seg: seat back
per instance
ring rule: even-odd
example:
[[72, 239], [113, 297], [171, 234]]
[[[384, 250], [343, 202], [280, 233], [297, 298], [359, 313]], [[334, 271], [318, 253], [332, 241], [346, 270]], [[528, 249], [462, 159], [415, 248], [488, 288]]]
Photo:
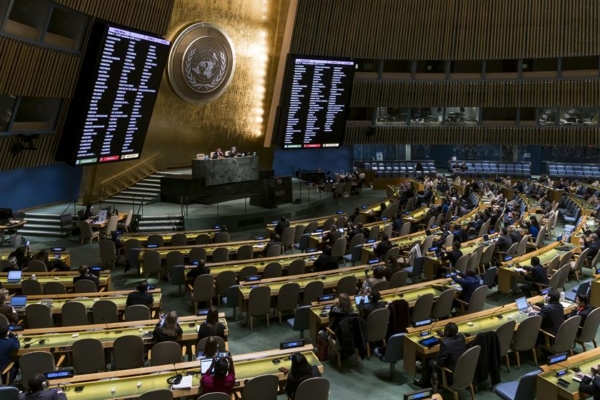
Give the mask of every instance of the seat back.
[[265, 266], [263, 273], [263, 279], [275, 278], [283, 276], [282, 275], [282, 267], [280, 263], [276, 262], [271, 262]]
[[119, 215], [112, 215], [109, 219], [106, 228], [106, 232], [110, 234], [112, 232], [116, 231], [118, 226], [119, 219]]
[[390, 363], [395, 363], [403, 359], [404, 355], [403, 351], [404, 337], [407, 333], [399, 333], [391, 336], [387, 341], [384, 355], [382, 361]]
[[524, 375], [520, 378], [515, 395], [514, 400], [525, 400], [534, 399], [536, 396], [537, 387], [536, 385], [537, 381], [537, 377], [542, 370], [541, 369], [537, 369]]
[[347, 241], [346, 238], [342, 237], [343, 238], [338, 238], [334, 243], [332, 247], [332, 257], [335, 259], [341, 258], [345, 253], [346, 249], [346, 245]]
[[164, 365], [170, 365], [175, 364], [181, 362], [182, 356], [182, 349], [180, 344], [176, 342], [172, 341], [165, 341], [155, 344], [152, 348], [150, 362], [151, 366]]
[[204, 248], [200, 247], [195, 247], [190, 250], [188, 254], [188, 258], [190, 263], [198, 262], [200, 260], [207, 260], [206, 251]]
[[329, 396], [330, 388], [330, 384], [328, 380], [322, 377], [313, 377], [305, 380], [301, 382], [296, 391], [294, 396], [294, 400], [328, 400]]
[[21, 386], [25, 389], [29, 389], [28, 383], [30, 379], [37, 374], [40, 373], [55, 371], [56, 369], [54, 357], [50, 352], [40, 351], [29, 352], [19, 357], [19, 363], [21, 374]]
[[106, 366], [105, 354], [103, 344], [99, 340], [90, 338], [76, 340], [73, 344], [72, 349], [72, 356], [73, 364], [76, 374], [87, 374], [100, 372], [105, 370]]
[[317, 298], [323, 294], [324, 286], [322, 281], [310, 281], [305, 287], [303, 293], [303, 298], [302, 305], [310, 305], [312, 302], [317, 300]]
[[230, 250], [226, 247], [219, 247], [215, 248], [212, 254], [212, 262], [215, 263], [225, 262], [229, 261], [230, 254]]
[[[197, 351], [199, 352], [204, 351], [207, 342], [211, 336], [208, 336], [200, 340], [197, 344]], [[220, 349], [225, 349], [226, 345], [225, 341], [222, 337], [218, 336], [212, 336], [215, 340], [216, 342], [216, 346]]]
[[170, 273], [174, 265], [185, 265], [185, 262], [183, 254], [179, 251], [170, 251], [166, 256], [166, 263], [167, 271]]
[[258, 376], [247, 381], [243, 390], [242, 400], [277, 400], [278, 389], [279, 385], [279, 378], [275, 375], [261, 375], [263, 376]]
[[431, 314], [432, 317], [438, 319], [444, 319], [449, 317], [452, 311], [455, 294], [454, 289], [447, 289], [440, 295], [435, 303], [435, 305]]
[[125, 309], [124, 316], [125, 321], [143, 321], [152, 319], [151, 316], [151, 312], [148, 306], [139, 304], [137, 305], [133, 305], [129, 306]]
[[155, 250], [148, 250], [144, 250], [142, 258], [143, 258], [144, 272], [147, 274], [156, 274], [161, 272], [161, 257], [159, 253]]
[[304, 233], [305, 227], [306, 229], [305, 225], [299, 224], [297, 225], [295, 225], [295, 232], [294, 239], [294, 243], [299, 243], [301, 238]]
[[171, 246], [183, 246], [187, 245], [187, 238], [186, 234], [182, 233], [177, 233], [172, 235], [170, 243]]
[[47, 294], [66, 294], [67, 292], [65, 287], [62, 283], [58, 282], [47, 282], [43, 287], [44, 293]]
[[286, 283], [280, 288], [279, 293], [277, 299], [277, 310], [281, 311], [285, 311], [294, 310], [297, 306], [299, 302], [299, 297], [300, 287], [298, 283]]
[[258, 274], [258, 271], [257, 267], [253, 266], [246, 266], [241, 269], [238, 274], [238, 280], [239, 282], [243, 282], [248, 276], [253, 276]]
[[498, 338], [500, 349], [500, 356], [504, 356], [508, 351], [513, 337], [516, 324], [516, 321], [512, 320], [505, 323], [496, 329], [496, 334]]
[[542, 321], [542, 317], [538, 315], [534, 315], [527, 318], [520, 323], [517, 329], [514, 334], [512, 343], [511, 348], [517, 351], [524, 351], [531, 350], [536, 344], [537, 334], [530, 334], [533, 332], [538, 332], [541, 326]]
[[350, 241], [349, 245], [349, 249], [353, 249], [358, 245], [362, 245], [364, 241], [364, 234], [360, 233], [359, 234], [355, 234]]
[[557, 353], [565, 352], [571, 350], [574, 344], [576, 336], [577, 335], [581, 320], [581, 316], [576, 315], [563, 322], [559, 329], [554, 342], [551, 349]]
[[183, 265], [174, 265], [171, 270], [170, 282], [174, 285], [182, 285], [186, 283], [186, 277], [185, 266]]
[[74, 292], [77, 293], [90, 293], [97, 292], [98, 288], [95, 282], [89, 279], [80, 279], [74, 283]]
[[62, 305], [61, 309], [62, 321], [62, 326], [80, 326], [89, 324], [88, 313], [86, 306], [82, 303], [75, 301], [70, 301]]
[[197, 245], [207, 244], [210, 243], [210, 236], [207, 234], [198, 234], [194, 240], [194, 243]]
[[278, 244], [273, 244], [275, 245], [271, 245], [268, 249], [265, 256], [268, 257], [275, 257], [279, 256], [283, 254], [283, 249], [282, 245]]
[[216, 280], [216, 287], [217, 295], [226, 295], [228, 290], [230, 286], [236, 285], [237, 281], [236, 275], [234, 271], [222, 271], [217, 275]]
[[369, 232], [369, 238], [367, 239], [373, 239], [377, 240], [379, 236], [380, 230], [379, 224], [371, 228]]
[[161, 235], [153, 234], [149, 236], [148, 235], [147, 244], [153, 245], [157, 245], [159, 247], [163, 247], [164, 245], [164, 240], [162, 236]]
[[294, 226], [290, 226], [284, 229], [281, 240], [284, 249], [290, 248], [292, 245], [293, 247], [295, 237], [296, 229]]
[[249, 296], [248, 305], [248, 315], [254, 316], [257, 315], [265, 315], [269, 313], [270, 309], [270, 302], [271, 288], [268, 286], [259, 286], [251, 289]]
[[369, 314], [367, 318], [366, 337], [366, 341], [371, 343], [381, 341], [385, 339], [387, 334], [388, 324], [390, 316], [390, 310], [387, 308], [381, 308], [373, 311]]
[[115, 370], [132, 369], [141, 368], [144, 364], [144, 347], [143, 340], [140, 336], [126, 335], [118, 337], [114, 342], [113, 347], [112, 369]]
[[192, 302], [201, 302], [211, 300], [215, 296], [214, 287], [214, 278], [209, 274], [205, 274], [196, 277], [193, 284]]
[[44, 294], [42, 285], [39, 281], [31, 279], [26, 279], [21, 282], [21, 291], [23, 295], [40, 295]]
[[405, 236], [409, 234], [410, 234], [411, 226], [411, 222], [404, 222], [402, 226], [399, 233], [399, 236]]
[[305, 232], [304, 230], [305, 234], [308, 233], [314, 233], [314, 232], [318, 227], [318, 221], [314, 220], [315, 221], [310, 221], [306, 227]]
[[19, 391], [20, 390], [15, 387], [9, 386], [3, 386], [5, 387], [0, 387], [0, 397], [4, 400], [18, 400], [19, 396]]
[[486, 285], [483, 285], [474, 290], [470, 300], [468, 309], [467, 313], [473, 313], [483, 311], [487, 294], [488, 288]]
[[483, 276], [483, 285], [486, 285], [488, 288], [493, 286], [495, 283], [496, 276], [498, 271], [498, 267], [490, 267], [490, 268], [486, 270]]
[[455, 269], [463, 274], [466, 274], [468, 263], [470, 256], [469, 254], [464, 254], [457, 260], [456, 265], [453, 266]]
[[114, 323], [119, 322], [118, 315], [118, 310], [117, 305], [113, 302], [109, 300], [99, 300], [93, 304], [92, 309], [92, 316], [93, 324], [103, 324]]
[[114, 242], [110, 240], [104, 239], [105, 240], [100, 240], [99, 244], [99, 248], [100, 258], [103, 263], [112, 263], [117, 257], [116, 247]]
[[173, 400], [173, 391], [169, 389], [156, 389], [144, 393], [138, 397], [138, 400]]
[[47, 268], [45, 263], [39, 260], [30, 260], [27, 264], [27, 271], [30, 272], [47, 272]]
[[310, 328], [310, 319], [311, 305], [304, 305], [306, 306], [301, 306], [297, 308], [294, 317], [294, 324], [292, 329], [296, 331], [303, 331]]
[[423, 295], [417, 299], [413, 308], [411, 316], [411, 322], [421, 321], [430, 318], [432, 310], [434, 299], [433, 294], [429, 293], [424, 295]]
[[600, 308], [596, 308], [589, 313], [585, 320], [581, 333], [577, 339], [581, 342], [585, 343], [593, 341], [595, 338], [599, 328], [600, 328]]
[[25, 313], [27, 321], [27, 328], [31, 329], [50, 328], [54, 326], [54, 321], [52, 316], [52, 312], [50, 308], [44, 304], [30, 304], [25, 307]]
[[371, 287], [371, 291], [374, 291], [381, 292], [381, 291], [389, 289], [390, 285], [391, 284], [387, 281], [382, 281], [375, 284]]
[[237, 260], [246, 260], [253, 259], [254, 257], [254, 250], [252, 245], [242, 245], [237, 251]]
[[449, 234], [446, 238], [444, 244], [445, 247], [451, 247], [454, 241], [454, 234]]
[[406, 286], [408, 278], [409, 273], [405, 270], [400, 270], [402, 271], [398, 271], [393, 274], [390, 280], [390, 288], [397, 288], [402, 286]]
[[346, 293], [350, 296], [355, 296], [357, 288], [357, 283], [358, 279], [354, 276], [346, 276], [339, 280], [337, 285], [336, 292], [338, 295], [342, 293]]
[[297, 259], [293, 261], [292, 261], [289, 266], [288, 265], [287, 272], [288, 276], [299, 275], [304, 274], [305, 272], [305, 261], [302, 259]]
[[453, 373], [453, 382], [451, 386], [453, 389], [460, 390], [468, 387], [472, 383], [481, 350], [481, 346], [473, 346], [461, 355], [457, 361], [454, 370], [457, 373]]
[[134, 248], [141, 249], [142, 247], [140, 240], [139, 240], [135, 238], [130, 238], [126, 240], [124, 245], [125, 249], [126, 254], [129, 250]]
[[231, 400], [231, 396], [225, 393], [217, 392], [213, 392], [215, 393], [208, 393], [201, 396], [196, 400]]
[[214, 239], [214, 243], [225, 243], [230, 242], [230, 236], [229, 232], [223, 231], [215, 234]]

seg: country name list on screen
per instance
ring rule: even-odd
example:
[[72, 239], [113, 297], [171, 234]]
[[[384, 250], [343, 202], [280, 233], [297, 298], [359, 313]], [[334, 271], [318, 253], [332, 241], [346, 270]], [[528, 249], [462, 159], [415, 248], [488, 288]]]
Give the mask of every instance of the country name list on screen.
[[285, 128], [284, 148], [309, 148], [336, 147], [340, 146], [344, 134], [346, 113], [349, 101], [355, 63], [349, 60], [315, 59], [303, 57], [293, 59], [291, 79]]
[[115, 161], [139, 158], [143, 145], [147, 129], [160, 83], [164, 65], [160, 60], [166, 56], [170, 42], [163, 39], [115, 27], [108, 27], [99, 62], [98, 71], [93, 87], [82, 135], [77, 152], [77, 164]]

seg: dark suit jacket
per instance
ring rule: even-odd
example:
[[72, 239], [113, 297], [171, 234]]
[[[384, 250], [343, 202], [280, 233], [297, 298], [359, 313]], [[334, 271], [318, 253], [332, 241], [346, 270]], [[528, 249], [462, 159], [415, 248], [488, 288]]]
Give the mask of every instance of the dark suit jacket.
[[537, 265], [533, 267], [524, 267], [522, 268], [532, 273], [525, 275], [525, 279], [535, 283], [539, 283], [548, 284], [549, 280], [545, 268], [541, 265]]
[[274, 230], [277, 235], [282, 236], [285, 229], [289, 227], [290, 226], [290, 222], [286, 220], [287, 221], [280, 221], [276, 226]]
[[340, 238], [341, 238], [341, 233], [338, 231], [330, 231], [326, 234], [324, 234], [323, 239], [323, 243], [328, 246], [332, 247], [336, 240]]
[[19, 400], [67, 400], [66, 394], [63, 392], [56, 389], [48, 389], [43, 391], [32, 393], [23, 393], [19, 394]]
[[579, 387], [579, 391], [586, 394], [592, 395], [594, 400], [600, 400], [600, 376], [595, 376], [591, 379], [585, 376], [580, 383]]
[[452, 280], [461, 285], [462, 289], [461, 293], [459, 297], [462, 300], [468, 303], [470, 300], [473, 293], [477, 288], [481, 286], [481, 280], [477, 277], [470, 277], [463, 274], [459, 273], [452, 276]]
[[127, 300], [126, 302], [126, 306], [137, 305], [145, 305], [150, 307], [154, 300], [152, 294], [143, 292], [135, 291], [128, 294]]
[[506, 235], [507, 236], [503, 235], [497, 240], [496, 245], [496, 249], [501, 252], [507, 252], [510, 247], [513, 243], [513, 242], [510, 236]]
[[515, 230], [514, 232], [513, 232], [509, 235], [513, 242], [513, 243], [517, 243], [521, 241], [522, 239], [522, 237], [520, 233]]
[[380, 241], [374, 250], [374, 252], [375, 256], [379, 258], [384, 258], [388, 251], [392, 248], [392, 244], [388, 241]]
[[596, 256], [596, 255], [600, 249], [600, 242], [597, 241], [592, 243], [587, 247], [589, 249], [587, 257], [591, 259]]
[[202, 268], [198, 267], [190, 269], [187, 273], [186, 276], [188, 280], [194, 281], [196, 277], [197, 277], [204, 274], [209, 274], [211, 269], [206, 266]]
[[445, 367], [453, 370], [459, 357], [467, 350], [466, 342], [464, 336], [461, 334], [457, 334], [459, 335], [444, 338], [440, 344], [440, 348], [437, 359], [437, 365], [440, 367]]
[[8, 323], [17, 324], [18, 320], [19, 320], [18, 315], [10, 304], [1, 304], [0, 307], [0, 314], [4, 315], [8, 320], [10, 322]]
[[541, 326], [541, 329], [552, 334], [555, 337], [561, 325], [564, 321], [564, 307], [560, 304], [549, 303], [541, 307], [539, 314], [543, 319]]
[[448, 260], [454, 267], [455, 265], [458, 260], [463, 254], [461, 250], [452, 250], [448, 252], [447, 252], [445, 256], [443, 256], [442, 260]]
[[338, 267], [336, 260], [334, 260], [332, 256], [325, 254], [321, 254], [314, 263], [313, 266], [314, 271], [318, 272], [323, 271], [337, 269]]
[[571, 315], [572, 316], [578, 315], [581, 316], [580, 327], [583, 327], [585, 320], [589, 314], [592, 310], [592, 308], [590, 305], [586, 305], [588, 306], [584, 308], [580, 310], [581, 309], [574, 310]]

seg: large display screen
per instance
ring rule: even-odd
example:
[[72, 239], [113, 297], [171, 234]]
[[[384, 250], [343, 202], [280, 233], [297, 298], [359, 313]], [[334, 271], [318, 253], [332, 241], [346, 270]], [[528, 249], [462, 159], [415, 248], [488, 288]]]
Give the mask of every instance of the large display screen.
[[71, 102], [56, 159], [74, 165], [85, 165], [138, 159], [140, 157], [170, 48], [170, 42], [154, 35], [113, 25], [97, 20], [91, 33], [77, 85], [75, 95]]
[[339, 147], [343, 141], [352, 85], [355, 67], [355, 63], [348, 59], [336, 59], [307, 56], [289, 55], [282, 99], [280, 106], [280, 132], [279, 136], [283, 149]]

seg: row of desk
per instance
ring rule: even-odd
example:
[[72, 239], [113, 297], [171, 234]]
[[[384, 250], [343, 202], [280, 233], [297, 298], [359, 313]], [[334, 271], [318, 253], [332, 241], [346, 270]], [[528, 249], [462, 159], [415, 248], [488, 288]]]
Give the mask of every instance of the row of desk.
[[131, 233], [125, 234], [120, 236], [120, 242], [124, 245], [130, 240], [134, 239], [139, 241], [141, 245], [147, 244], [149, 237], [152, 236], [157, 235], [162, 237], [165, 244], [170, 244], [173, 236], [177, 234], [185, 234], [188, 244], [194, 244], [196, 237], [203, 235], [207, 235], [211, 241], [217, 233], [221, 230], [212, 228], [210, 229], [197, 230], [174, 232], [151, 232]]
[[[79, 276], [79, 272], [74, 270], [72, 271], [35, 272], [37, 273], [23, 272], [21, 281], [9, 283], [7, 279], [8, 277], [8, 273], [0, 273], [0, 283], [2, 283], [2, 287], [13, 293], [20, 291], [22, 280], [31, 279], [34, 274], [37, 280], [43, 285], [49, 282], [58, 282], [64, 285], [67, 290], [74, 288], [73, 278]], [[99, 284], [98, 291], [112, 291], [112, 282], [110, 272], [103, 272], [98, 276]]]

